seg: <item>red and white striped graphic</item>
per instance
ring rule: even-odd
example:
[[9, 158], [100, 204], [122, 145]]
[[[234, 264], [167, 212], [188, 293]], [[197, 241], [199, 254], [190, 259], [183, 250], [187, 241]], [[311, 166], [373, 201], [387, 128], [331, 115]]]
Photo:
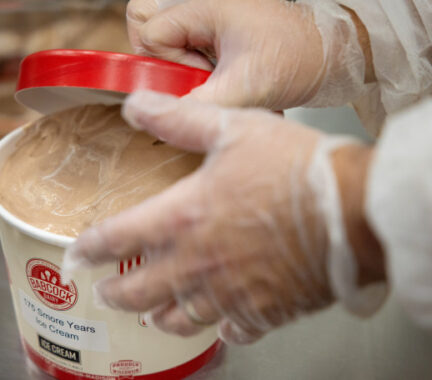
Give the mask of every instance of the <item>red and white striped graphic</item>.
[[119, 261], [118, 266], [118, 272], [120, 275], [124, 275], [133, 270], [143, 265], [144, 265], [145, 258], [142, 256], [136, 256], [135, 258], [124, 260]]
[[[121, 275], [125, 275], [131, 271], [144, 265], [145, 261], [145, 257], [143, 256], [137, 256], [134, 258], [126, 260], [122, 260], [118, 262], [118, 273]], [[147, 327], [144, 316], [144, 313], [138, 313], [138, 323], [140, 326]]]

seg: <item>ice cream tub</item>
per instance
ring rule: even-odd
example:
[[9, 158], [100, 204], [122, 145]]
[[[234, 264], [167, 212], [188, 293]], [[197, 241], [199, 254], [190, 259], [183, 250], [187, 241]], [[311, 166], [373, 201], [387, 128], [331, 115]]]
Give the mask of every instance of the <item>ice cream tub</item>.
[[[143, 315], [139, 313], [128, 313], [94, 307], [91, 289], [92, 284], [99, 279], [115, 274], [124, 275], [146, 263], [141, 256], [79, 273], [67, 284], [62, 281], [61, 266], [65, 247], [73, 243], [74, 238], [51, 233], [35, 227], [16, 217], [0, 205], [0, 235], [7, 266], [12, 297], [17, 321], [24, 349], [29, 358], [42, 370], [59, 379], [181, 379], [196, 371], [210, 361], [220, 347], [215, 328], [208, 328], [198, 335], [190, 338], [181, 338], [163, 333], [147, 323]], [[208, 73], [178, 65], [150, 60], [146, 58], [113, 54], [111, 62], [109, 53], [70, 51], [39, 52], [40, 63], [37, 55], [22, 63], [17, 98], [28, 106], [44, 113], [65, 109], [68, 97], [74, 104], [103, 103], [114, 104], [122, 99], [127, 93], [139, 88], [151, 88], [179, 95], [187, 93], [195, 86], [205, 81]], [[5, 161], [16, 148], [16, 143], [24, 132], [22, 127], [7, 135], [0, 143], [0, 172]], [[99, 75], [99, 83], [88, 81], [88, 68], [97, 71], [97, 61], [105, 72]], [[155, 66], [156, 75], [171, 76], [165, 87], [160, 83], [152, 84], [156, 79], [150, 75]], [[135, 68], [140, 66], [141, 83], [132, 80], [128, 73], [132, 72], [130, 61]], [[189, 76], [190, 80], [184, 80], [183, 85], [173, 89], [172, 80], [177, 77], [184, 78]], [[120, 84], [129, 83], [130, 87], [116, 87], [114, 76]], [[80, 79], [78, 72], [81, 66], [86, 71]], [[125, 81], [118, 81], [118, 76], [123, 70]], [[108, 61], [115, 68], [107, 69], [103, 63]], [[73, 66], [75, 70], [73, 79], [69, 78]], [[145, 71], [150, 79], [145, 80]]]

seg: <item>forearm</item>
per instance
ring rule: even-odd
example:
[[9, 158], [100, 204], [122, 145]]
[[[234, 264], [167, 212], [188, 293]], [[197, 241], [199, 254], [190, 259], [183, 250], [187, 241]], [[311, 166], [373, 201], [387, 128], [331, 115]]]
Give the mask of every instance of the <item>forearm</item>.
[[[359, 31], [359, 40], [365, 53], [366, 61], [368, 54], [364, 48], [370, 45], [371, 62], [366, 67], [366, 84], [372, 78], [370, 74], [372, 69], [376, 79], [375, 84], [369, 85], [364, 96], [354, 102], [357, 111], [364, 124], [373, 134], [378, 135], [387, 116], [397, 112], [414, 103], [419, 99], [432, 92], [432, 63], [430, 59], [429, 49], [431, 42], [431, 35], [428, 29], [432, 19], [432, 8], [429, 1], [403, 0], [394, 0], [390, 1], [382, 0], [367, 1], [361, 0], [335, 0], [355, 15], [353, 19]], [[369, 41], [362, 42], [366, 35]]]
[[367, 221], [364, 207], [368, 173], [374, 153], [374, 148], [364, 145], [348, 145], [334, 151], [332, 155], [332, 161], [339, 190], [342, 211], [347, 237], [357, 260], [358, 272], [358, 285], [362, 286], [381, 281], [385, 279], [386, 275], [383, 250], [379, 242], [370, 227]]
[[375, 147], [373, 162], [369, 169], [365, 207], [367, 219], [378, 237], [385, 251], [387, 273], [394, 296], [411, 317], [421, 324], [432, 330], [432, 214], [431, 210], [432, 200], [432, 179], [430, 172], [432, 165], [432, 101], [428, 99], [388, 120], [381, 136]]

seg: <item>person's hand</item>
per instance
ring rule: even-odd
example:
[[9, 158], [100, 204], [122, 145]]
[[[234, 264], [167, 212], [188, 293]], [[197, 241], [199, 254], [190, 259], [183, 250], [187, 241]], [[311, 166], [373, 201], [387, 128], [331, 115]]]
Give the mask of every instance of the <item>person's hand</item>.
[[[162, 193], [84, 232], [65, 255], [64, 270], [70, 273], [78, 268], [145, 255], [146, 265], [124, 276], [111, 277], [96, 284], [95, 291], [100, 303], [123, 310], [148, 312], [156, 325], [164, 331], [186, 335], [197, 333], [206, 323], [219, 323], [220, 335], [225, 341], [235, 343], [250, 343], [274, 328], [294, 319], [301, 314], [320, 309], [331, 303], [334, 298], [329, 283], [327, 253], [328, 249], [325, 219], [317, 206], [316, 189], [311, 184], [310, 164], [318, 143], [327, 137], [316, 131], [261, 111], [242, 111], [149, 92], [139, 92], [128, 98], [123, 114], [134, 128], [144, 130], [171, 144], [192, 151], [208, 154], [201, 168]], [[358, 154], [342, 165], [351, 171], [351, 161], [360, 162]]]
[[316, 92], [325, 73], [323, 43], [312, 13], [308, 6], [277, 0], [191, 0], [187, 1], [139, 0], [130, 0], [127, 13], [129, 34], [132, 45], [136, 53], [176, 62], [208, 70], [213, 70], [212, 58], [218, 61], [212, 75], [206, 84], [192, 91], [192, 96], [203, 101], [215, 102], [221, 105], [256, 106], [279, 110], [307, 102]]
[[131, 43], [136, 53], [176, 62], [208, 70], [213, 70], [213, 63], [218, 62], [207, 83], [193, 90], [190, 95], [200, 100], [231, 106], [256, 106], [279, 110], [305, 104], [312, 106], [338, 106], [356, 99], [366, 91], [365, 82], [374, 81], [374, 77], [368, 32], [354, 12], [331, 1], [304, 0], [298, 3], [275, 0], [130, 0], [127, 13], [128, 26]]
[[208, 156], [201, 169], [159, 195], [83, 233], [65, 257], [66, 266], [95, 265], [114, 260], [124, 259], [145, 253], [146, 266], [125, 276], [107, 279], [97, 285], [97, 292], [104, 303], [115, 308], [150, 312], [154, 323], [165, 331], [188, 335], [200, 330], [183, 308], [189, 303], [204, 322], [221, 322], [221, 336], [229, 342], [247, 343], [303, 313], [322, 308], [332, 301], [326, 274], [326, 234], [320, 217], [315, 211], [314, 196], [307, 183], [307, 169], [320, 133], [263, 112], [228, 110], [186, 99], [177, 100], [171, 96], [142, 92], [131, 96], [123, 113], [135, 128], [142, 129], [175, 146], [198, 152], [207, 152]]

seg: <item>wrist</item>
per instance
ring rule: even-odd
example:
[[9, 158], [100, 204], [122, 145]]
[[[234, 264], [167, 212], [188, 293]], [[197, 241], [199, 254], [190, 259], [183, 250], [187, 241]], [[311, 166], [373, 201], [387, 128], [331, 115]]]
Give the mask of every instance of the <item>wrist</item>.
[[290, 12], [291, 16], [289, 21], [290, 29], [290, 38], [295, 42], [292, 47], [293, 52], [297, 55], [298, 59], [295, 63], [295, 67], [287, 67], [286, 69], [295, 73], [294, 81], [292, 77], [289, 82], [290, 90], [285, 100], [282, 108], [290, 108], [300, 106], [310, 101], [317, 93], [325, 76], [325, 62], [323, 40], [319, 29], [315, 22], [315, 16], [312, 8], [308, 4], [296, 3], [290, 4]]
[[321, 64], [320, 75], [315, 76], [319, 81], [319, 88], [315, 91], [314, 96], [305, 103], [306, 107], [318, 107], [339, 106], [360, 98], [368, 91], [366, 84], [374, 80], [372, 57], [368, 32], [359, 18], [353, 11], [336, 3], [330, 2], [316, 2], [312, 0], [305, 0], [304, 6], [309, 8], [314, 16], [314, 22], [308, 29], [319, 31], [321, 38], [321, 47], [311, 46], [311, 49], [319, 49], [322, 54], [322, 60], [315, 60]]
[[352, 10], [343, 6], [342, 6], [349, 14], [356, 28], [359, 43], [364, 55], [365, 63], [365, 77], [364, 79], [365, 83], [371, 83], [377, 81], [375, 74], [373, 63], [372, 52], [369, 34], [365, 26], [361, 20], [356, 13]]
[[372, 147], [360, 145], [351, 145], [342, 147], [334, 151], [332, 155], [332, 162], [339, 190], [343, 219], [345, 225], [347, 237], [357, 260], [358, 270], [358, 285], [363, 286], [382, 281], [386, 279], [384, 255], [381, 245], [367, 221], [365, 213], [365, 198], [368, 172], [373, 156], [374, 151]]

